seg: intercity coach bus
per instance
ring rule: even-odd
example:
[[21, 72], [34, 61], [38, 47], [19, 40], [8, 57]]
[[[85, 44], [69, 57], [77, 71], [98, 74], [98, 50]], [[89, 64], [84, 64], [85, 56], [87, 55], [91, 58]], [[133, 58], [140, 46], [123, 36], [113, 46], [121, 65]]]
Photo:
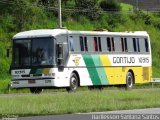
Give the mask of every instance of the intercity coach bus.
[[31, 93], [39, 93], [45, 88], [63, 87], [67, 89], [67, 91], [76, 91], [79, 86], [86, 86], [90, 87], [99, 86], [99, 87], [107, 85], [125, 85], [128, 90], [132, 88], [133, 84], [140, 83], [147, 83], [151, 81], [152, 75], [152, 66], [151, 49], [149, 36], [146, 31], [124, 32], [93, 31], [72, 31], [65, 29], [46, 29], [42, 30], [33, 30], [29, 31], [21, 32], [17, 34], [13, 37], [13, 48], [11, 70], [11, 77], [12, 75], [11, 86], [13, 88], [30, 88]]

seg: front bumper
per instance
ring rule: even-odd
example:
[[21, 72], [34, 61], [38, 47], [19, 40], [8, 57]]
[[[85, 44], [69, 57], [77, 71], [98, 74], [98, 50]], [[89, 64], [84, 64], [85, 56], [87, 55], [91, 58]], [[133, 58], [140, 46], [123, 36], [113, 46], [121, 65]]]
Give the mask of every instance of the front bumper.
[[12, 80], [11, 83], [11, 88], [22, 88], [37, 87], [54, 87], [55, 86], [56, 87], [54, 83], [54, 79], [43, 79], [41, 80]]
[[64, 79], [54, 79], [56, 78], [47, 79], [43, 78], [45, 79], [39, 79], [29, 80], [31, 79], [26, 80], [20, 79], [22, 80], [12, 80], [11, 83], [11, 88], [23, 88], [38, 87], [45, 87], [43, 88], [48, 87], [68, 87], [70, 85], [68, 80]]

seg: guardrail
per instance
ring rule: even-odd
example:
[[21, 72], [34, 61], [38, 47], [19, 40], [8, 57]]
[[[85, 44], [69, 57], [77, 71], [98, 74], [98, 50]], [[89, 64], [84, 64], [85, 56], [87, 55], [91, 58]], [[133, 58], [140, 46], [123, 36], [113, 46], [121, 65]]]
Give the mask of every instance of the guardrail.
[[152, 87], [153, 87], [155, 83], [160, 83], [160, 78], [152, 78], [151, 85], [152, 83]]

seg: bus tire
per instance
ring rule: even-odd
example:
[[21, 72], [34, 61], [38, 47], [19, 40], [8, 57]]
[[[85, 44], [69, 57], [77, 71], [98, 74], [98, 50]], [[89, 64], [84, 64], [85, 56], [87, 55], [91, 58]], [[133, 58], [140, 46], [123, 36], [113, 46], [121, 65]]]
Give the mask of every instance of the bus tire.
[[133, 84], [134, 78], [132, 73], [131, 72], [127, 72], [126, 79], [126, 88], [127, 90], [131, 90], [133, 86]]
[[34, 94], [39, 94], [44, 90], [42, 88], [32, 87], [34, 88], [30, 88], [30, 92]]
[[72, 73], [70, 77], [70, 86], [65, 89], [69, 92], [76, 92], [78, 88], [78, 78], [76, 74], [74, 73]]

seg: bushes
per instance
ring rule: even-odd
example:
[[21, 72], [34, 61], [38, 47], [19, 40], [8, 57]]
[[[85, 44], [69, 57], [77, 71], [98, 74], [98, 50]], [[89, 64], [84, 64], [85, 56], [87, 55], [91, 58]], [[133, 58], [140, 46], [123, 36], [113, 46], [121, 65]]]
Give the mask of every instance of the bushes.
[[121, 9], [120, 3], [116, 0], [104, 0], [100, 2], [100, 7], [105, 11], [120, 11]]
[[152, 18], [152, 20], [151, 21], [154, 27], [160, 29], [160, 18]]

